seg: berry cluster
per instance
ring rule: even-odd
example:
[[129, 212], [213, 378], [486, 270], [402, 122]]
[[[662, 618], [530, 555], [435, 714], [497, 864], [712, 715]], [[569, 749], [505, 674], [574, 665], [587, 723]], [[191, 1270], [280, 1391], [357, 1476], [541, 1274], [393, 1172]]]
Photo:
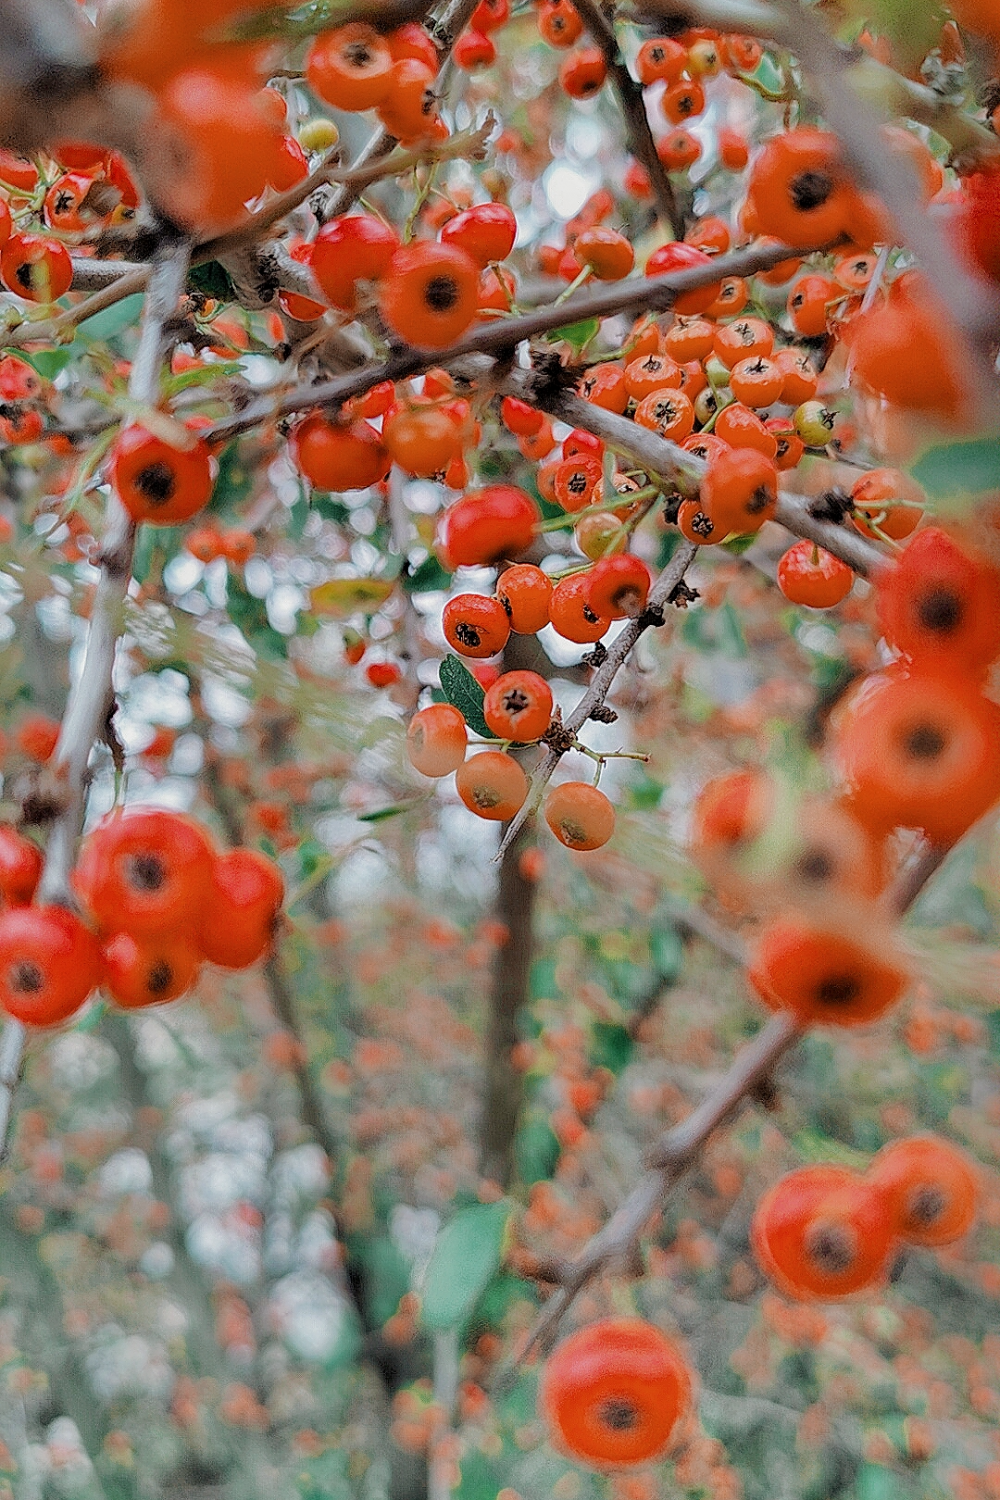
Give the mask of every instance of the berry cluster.
[[277, 865], [255, 850], [241, 848], [219, 853], [200, 824], [181, 814], [140, 808], [111, 813], [85, 840], [73, 879], [83, 917], [56, 903], [32, 904], [43, 864], [37, 847], [10, 829], [0, 836], [0, 890], [6, 907], [0, 915], [0, 1009], [28, 1026], [48, 1027], [71, 1018], [99, 986], [116, 1005], [130, 1010], [175, 1000], [192, 988], [205, 961], [226, 969], [245, 969], [265, 956], [271, 948], [285, 888]]
[[820, 1165], [802, 1168], [781, 1179], [758, 1202], [752, 1225], [752, 1242], [760, 1266], [781, 1291], [796, 1300], [830, 1300], [877, 1288], [886, 1283], [900, 1244], [935, 1247], [950, 1244], [965, 1235], [972, 1226], [976, 1213], [977, 1182], [973, 1167], [959, 1150], [936, 1137], [924, 1136], [894, 1141], [878, 1153], [864, 1174], [845, 1167]]
[[1000, 652], [1000, 576], [992, 565], [939, 527], [918, 532], [897, 563], [886, 567], [878, 585], [878, 611], [886, 641], [898, 654], [886, 668], [864, 679], [838, 708], [831, 727], [830, 758], [840, 784], [836, 793], [807, 800], [800, 810], [795, 833], [763, 872], [753, 852], [775, 821], [777, 790], [763, 773], [737, 772], [707, 785], [695, 810], [694, 855], [726, 899], [771, 916], [758, 938], [749, 976], [765, 1003], [791, 1011], [801, 1024], [866, 1025], [893, 1005], [907, 984], [908, 965], [886, 922], [873, 930], [869, 904], [884, 892], [892, 872], [893, 829], [918, 829], [933, 843], [948, 848], [1000, 799], [1000, 708], [982, 691], [984, 674]]

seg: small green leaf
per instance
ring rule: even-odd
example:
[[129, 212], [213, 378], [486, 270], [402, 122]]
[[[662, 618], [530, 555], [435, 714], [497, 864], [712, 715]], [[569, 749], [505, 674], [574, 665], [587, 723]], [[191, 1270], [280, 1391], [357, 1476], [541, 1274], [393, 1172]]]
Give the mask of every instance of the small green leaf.
[[678, 978], [683, 962], [683, 944], [676, 928], [671, 925], [654, 931], [650, 941], [651, 956], [659, 977], [664, 983], [672, 983]]
[[137, 293], [96, 314], [79, 325], [76, 338], [91, 342], [104, 342], [138, 322], [144, 302], [144, 293]]
[[312, 508], [324, 519], [340, 525], [348, 524], [350, 518], [350, 510], [342, 501], [333, 499], [329, 494], [319, 492], [314, 490], [311, 499]]
[[600, 328], [600, 321], [596, 318], [590, 318], [553, 330], [545, 337], [552, 342], [564, 341], [569, 343], [578, 355], [597, 334]]
[[439, 1235], [426, 1272], [421, 1294], [421, 1322], [430, 1330], [442, 1331], [460, 1327], [468, 1318], [502, 1261], [506, 1232], [512, 1208], [507, 1199], [494, 1203], [478, 1204], [462, 1210], [446, 1225]]
[[442, 566], [436, 556], [430, 554], [413, 570], [404, 572], [401, 580], [402, 586], [408, 594], [446, 590], [450, 586], [451, 576]]
[[394, 581], [374, 578], [348, 578], [331, 580], [312, 589], [310, 593], [311, 608], [315, 613], [339, 619], [345, 619], [356, 613], [372, 614], [388, 600], [395, 586]]
[[426, 798], [419, 798], [409, 802], [396, 804], [370, 812], [356, 814], [357, 820], [365, 823], [374, 824], [382, 822], [394, 817], [408, 812], [421, 805], [425, 802]]
[[742, 556], [758, 539], [757, 533], [734, 536], [721, 544], [724, 550], [735, 556]]
[[596, 1022], [591, 1029], [590, 1058], [594, 1067], [607, 1067], [615, 1075], [620, 1074], [631, 1060], [634, 1048], [634, 1043], [627, 1029], [615, 1023], [603, 1022]]
[[518, 1178], [526, 1186], [551, 1177], [560, 1154], [560, 1145], [545, 1116], [539, 1113], [525, 1120], [518, 1130], [515, 1140], [514, 1147]]
[[213, 260], [191, 268], [188, 278], [189, 286], [216, 300], [226, 302], [236, 300], [236, 294], [232, 280], [228, 273], [219, 262]]
[[442, 661], [439, 671], [440, 682], [448, 702], [460, 710], [471, 730], [484, 738], [492, 737], [483, 715], [484, 689], [460, 659], [454, 656], [448, 656]]
[[926, 451], [912, 469], [913, 476], [931, 499], [946, 500], [961, 496], [973, 496], [1000, 489], [1000, 437], [985, 438], [936, 446]]
[[17, 355], [31, 365], [43, 379], [52, 380], [68, 365], [73, 356], [71, 347], [59, 348], [29, 352], [18, 350]]

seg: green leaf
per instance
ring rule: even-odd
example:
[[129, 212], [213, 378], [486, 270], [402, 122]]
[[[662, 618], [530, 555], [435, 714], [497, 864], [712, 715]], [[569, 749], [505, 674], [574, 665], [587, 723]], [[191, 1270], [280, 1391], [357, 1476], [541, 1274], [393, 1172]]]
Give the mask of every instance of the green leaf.
[[518, 1177], [526, 1186], [551, 1177], [560, 1153], [559, 1143], [545, 1115], [537, 1114], [525, 1120], [519, 1129], [515, 1138], [514, 1148]]
[[634, 1048], [634, 1043], [627, 1029], [615, 1023], [597, 1022], [591, 1027], [590, 1057], [594, 1067], [607, 1067], [615, 1075], [620, 1074], [631, 1060]]
[[350, 509], [340, 500], [333, 499], [329, 494], [319, 492], [314, 490], [311, 499], [312, 508], [324, 519], [340, 525], [348, 524], [350, 518]]
[[356, 814], [357, 820], [365, 823], [376, 824], [410, 811], [424, 804], [426, 798], [422, 797], [409, 802], [396, 804], [370, 812]]
[[338, 619], [346, 619], [357, 613], [372, 614], [387, 601], [396, 586], [393, 580], [369, 578], [333, 579], [310, 590], [310, 604], [314, 613]]
[[679, 975], [683, 962], [684, 951], [683, 944], [676, 928], [671, 926], [656, 929], [652, 934], [650, 944], [651, 956], [659, 977], [664, 983], [673, 983]]
[[530, 997], [532, 1000], [556, 998], [560, 991], [556, 979], [556, 962], [549, 958], [539, 958], [532, 962], [529, 975], [529, 985]]
[[441, 686], [446, 696], [446, 700], [461, 711], [470, 729], [484, 738], [493, 738], [483, 716], [484, 689], [460, 659], [455, 656], [448, 656], [441, 663], [439, 671]]
[[724, 550], [735, 556], [742, 556], [758, 539], [758, 533], [752, 533], [735, 536], [721, 544]]
[[495, 1203], [478, 1204], [460, 1211], [439, 1234], [425, 1275], [421, 1296], [421, 1321], [427, 1329], [438, 1331], [462, 1327], [502, 1262], [506, 1232], [512, 1206], [506, 1199]]
[[189, 286], [216, 300], [226, 302], [237, 300], [233, 282], [228, 273], [219, 262], [214, 260], [192, 267], [189, 272], [188, 281]]
[[545, 336], [551, 342], [567, 341], [578, 355], [596, 335], [600, 328], [600, 321], [596, 318], [590, 318], [553, 330]]
[[69, 364], [73, 356], [71, 348], [70, 347], [51, 349], [30, 352], [18, 350], [17, 355], [31, 365], [43, 379], [52, 380]]
[[1000, 436], [934, 446], [926, 451], [912, 469], [913, 476], [932, 500], [947, 500], [962, 496], [975, 496], [1000, 488]]
[[76, 338], [91, 342], [105, 342], [139, 321], [144, 301], [144, 293], [137, 293], [96, 314], [79, 325]]
[[446, 590], [450, 586], [451, 576], [442, 566], [436, 556], [430, 554], [413, 570], [404, 572], [401, 579], [402, 586], [407, 593], [433, 592]]

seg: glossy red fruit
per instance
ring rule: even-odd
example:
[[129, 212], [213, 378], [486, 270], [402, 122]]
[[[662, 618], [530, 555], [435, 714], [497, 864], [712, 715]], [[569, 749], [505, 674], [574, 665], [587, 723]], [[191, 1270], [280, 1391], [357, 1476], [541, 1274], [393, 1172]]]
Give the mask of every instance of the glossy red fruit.
[[539, 739], [547, 730], [552, 719], [553, 705], [552, 691], [545, 679], [535, 672], [522, 670], [503, 673], [486, 692], [483, 708], [483, 716], [493, 735], [500, 739], [525, 743]]
[[283, 874], [275, 862], [254, 849], [238, 848], [214, 857], [206, 902], [197, 929], [197, 944], [202, 956], [209, 962], [226, 969], [245, 969], [266, 956], [273, 945], [285, 890]]
[[72, 263], [68, 250], [58, 241], [38, 234], [20, 233], [11, 235], [0, 251], [0, 280], [7, 289], [23, 299], [38, 303], [46, 303], [58, 300], [70, 290], [73, 274]]
[[961, 672], [931, 672], [897, 666], [868, 678], [837, 713], [833, 738], [834, 760], [856, 814], [871, 830], [885, 832], [896, 826], [922, 829], [931, 841], [949, 846], [1000, 799], [1000, 708], [978, 691], [977, 685]]
[[134, 521], [170, 525], [189, 519], [208, 503], [213, 484], [211, 455], [207, 443], [193, 438], [190, 447], [182, 449], [171, 446], [141, 426], [134, 425], [124, 429], [116, 439], [111, 451], [110, 475], [120, 500]]
[[560, 1343], [545, 1365], [539, 1389], [539, 1407], [555, 1444], [575, 1460], [598, 1470], [619, 1470], [653, 1462], [667, 1452], [678, 1421], [690, 1409], [693, 1382], [687, 1366], [677, 1347], [657, 1328], [636, 1318], [605, 1319], [579, 1330]]
[[0, 824], [0, 896], [5, 904], [12, 906], [28, 905], [33, 898], [42, 872], [43, 858], [39, 847], [7, 824]]
[[748, 976], [757, 993], [772, 1008], [790, 1011], [801, 1025], [820, 1024], [847, 1026], [865, 1025], [877, 1019], [900, 998], [909, 977], [902, 957], [889, 933], [873, 931], [870, 924], [864, 934], [850, 935], [811, 917], [790, 915], [773, 920], [763, 931], [754, 950]]
[[461, 655], [474, 658], [488, 658], [502, 650], [510, 634], [510, 626], [506, 612], [499, 600], [483, 595], [465, 593], [454, 597], [447, 602], [442, 613], [442, 628], [449, 644]]
[[292, 454], [301, 473], [320, 490], [342, 492], [368, 488], [386, 478], [391, 468], [392, 460], [375, 428], [363, 420], [338, 425], [317, 412], [305, 418], [295, 429], [291, 443]]
[[59, 905], [17, 907], [0, 914], [0, 1009], [25, 1025], [43, 1027], [59, 1024], [78, 1011], [100, 980], [100, 957], [97, 939], [76, 915]]
[[436, 778], [447, 775], [456, 770], [465, 760], [468, 746], [466, 721], [459, 709], [448, 703], [435, 703], [413, 715], [407, 730], [406, 741], [407, 756], [414, 768], [423, 775]]
[[478, 307], [479, 277], [476, 264], [466, 252], [453, 245], [415, 241], [400, 248], [392, 258], [380, 290], [380, 310], [388, 326], [404, 341], [420, 348], [441, 349], [458, 340], [474, 321]]
[[887, 1197], [894, 1216], [897, 1233], [910, 1243], [931, 1246], [949, 1244], [963, 1237], [974, 1225], [979, 1189], [976, 1170], [968, 1157], [951, 1143], [930, 1134], [892, 1142], [881, 1150], [872, 1161], [867, 1174], [870, 1182]]
[[922, 667], [979, 677], [1000, 654], [1000, 574], [987, 563], [965, 551], [940, 527], [929, 527], [915, 535], [896, 565], [879, 577], [878, 596], [878, 618], [887, 641]]
[[489, 203], [474, 206], [457, 214], [441, 230], [441, 242], [464, 251], [480, 268], [505, 259], [513, 249], [517, 231], [516, 217], [506, 205], [499, 203]]
[[767, 1275], [787, 1295], [797, 1300], [835, 1300], [882, 1284], [887, 1279], [895, 1246], [895, 1221], [879, 1188], [845, 1167], [818, 1165], [798, 1169], [776, 1183], [758, 1203], [752, 1222], [751, 1237], [756, 1258]]
[[589, 582], [588, 599], [591, 608], [595, 613], [612, 619], [635, 618], [642, 614], [652, 579], [649, 568], [642, 559], [630, 553], [620, 553], [599, 559], [588, 575]]
[[845, 564], [824, 549], [806, 539], [794, 544], [779, 560], [777, 571], [778, 588], [791, 603], [817, 609], [828, 609], [841, 602], [850, 592], [855, 579], [853, 571]]
[[398, 236], [394, 230], [372, 215], [360, 214], [333, 219], [323, 225], [311, 247], [310, 262], [315, 280], [330, 304], [345, 312], [357, 311], [358, 282], [377, 282], [381, 280], [400, 244]]
[[466, 495], [450, 507], [442, 519], [440, 534], [443, 559], [448, 567], [489, 565], [502, 559], [516, 557], [531, 545], [539, 519], [538, 509], [534, 501], [521, 490], [509, 485], [494, 485]]
[[[646, 275], [652, 277], [676, 272], [701, 271], [711, 267], [712, 258], [699, 248], [681, 241], [674, 241], [663, 246], [652, 254], [646, 264]], [[698, 289], [680, 293], [674, 301], [673, 310], [678, 316], [695, 316], [707, 310], [719, 294], [722, 284], [716, 280]]]
[[138, 938], [179, 931], [203, 919], [211, 891], [215, 854], [206, 832], [194, 819], [167, 810], [144, 808], [113, 812], [85, 839], [74, 877], [81, 901], [103, 932], [127, 931]]
[[105, 941], [101, 948], [102, 983], [112, 1000], [122, 1008], [132, 1010], [169, 1002], [179, 998], [192, 988], [198, 976], [201, 958], [195, 945], [184, 935], [139, 940], [123, 931]]

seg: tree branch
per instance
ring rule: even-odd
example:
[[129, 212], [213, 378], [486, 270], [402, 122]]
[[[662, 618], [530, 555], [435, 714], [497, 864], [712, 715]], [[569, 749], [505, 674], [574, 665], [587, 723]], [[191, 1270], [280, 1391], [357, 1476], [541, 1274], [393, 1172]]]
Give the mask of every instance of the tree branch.
[[[135, 525], [112, 490], [107, 503], [101, 547], [101, 571], [94, 597], [83, 665], [69, 695], [52, 764], [63, 781], [63, 809], [51, 827], [37, 900], [42, 903], [75, 904], [70, 882], [76, 843], [83, 825], [90, 756], [113, 706], [113, 668], [131, 570], [135, 536]], [[173, 242], [163, 248], [152, 265], [141, 330], [129, 380], [129, 398], [145, 405], [155, 405], [159, 395], [159, 373], [168, 342], [163, 328], [173, 316], [186, 282], [189, 248], [186, 242]], [[19, 1077], [27, 1031], [18, 1021], [8, 1020], [0, 1047], [0, 1159], [5, 1155], [14, 1088]]]
[[[660, 617], [688, 568], [697, 556], [698, 547], [684, 541], [649, 591], [646, 610], [642, 616], [627, 623], [608, 650], [589, 687], [566, 721], [564, 727], [569, 734], [577, 735], [595, 710], [603, 706], [616, 676], [642, 634], [654, 623], [663, 623]], [[545, 788], [558, 766], [564, 752], [550, 749], [532, 774], [528, 796], [523, 806], [507, 826], [496, 857], [501, 860], [528, 818], [536, 812]]]
[[598, 0], [575, 0], [575, 8], [604, 55], [609, 77], [617, 95], [626, 126], [630, 150], [648, 174], [656, 202], [659, 216], [670, 228], [676, 240], [683, 237], [685, 225], [668, 173], [659, 157], [648, 119], [642, 86], [632, 77], [621, 55], [613, 22], [605, 15]]
[[[598, 1275], [633, 1258], [642, 1235], [666, 1199], [700, 1157], [704, 1147], [715, 1131], [735, 1117], [771, 1076], [778, 1062], [804, 1034], [789, 1012], [779, 1011], [770, 1018], [754, 1040], [737, 1054], [723, 1080], [682, 1122], [662, 1134], [647, 1158], [648, 1170], [604, 1227], [593, 1236], [566, 1272], [564, 1283], [546, 1304], [517, 1359], [519, 1365], [536, 1346], [548, 1348], [566, 1311], [585, 1286]], [[907, 909], [942, 862], [945, 851], [931, 847], [899, 879], [888, 899], [898, 912]], [[509, 1367], [500, 1374], [499, 1384], [513, 1372]]]
[[522, 342], [575, 322], [641, 310], [667, 310], [679, 294], [709, 285], [730, 276], [750, 276], [798, 253], [783, 246], [766, 248], [754, 247], [717, 257], [704, 267], [647, 278], [640, 277], [576, 294], [559, 306], [552, 305], [514, 317], [496, 320], [483, 325], [445, 350], [422, 350], [404, 346], [382, 362], [333, 380], [295, 388], [283, 396], [266, 396], [237, 415], [218, 421], [205, 435], [212, 441], [226, 441], [263, 423], [319, 406], [335, 407], [385, 381], [403, 381], [437, 365], [445, 366], [474, 354], [506, 356]]

